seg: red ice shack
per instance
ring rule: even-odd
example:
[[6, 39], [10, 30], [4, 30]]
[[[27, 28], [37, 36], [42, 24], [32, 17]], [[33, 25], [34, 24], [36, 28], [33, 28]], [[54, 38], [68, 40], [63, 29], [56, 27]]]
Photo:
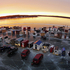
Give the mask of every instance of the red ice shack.
[[53, 53], [54, 49], [54, 45], [53, 44], [50, 48], [50, 53]]
[[52, 53], [54, 48], [55, 47], [51, 47], [50, 49], [50, 53]]
[[19, 35], [20, 31], [21, 30], [16, 30], [16, 35]]
[[31, 31], [31, 27], [27, 27], [27, 30], [30, 31]]
[[26, 31], [26, 27], [23, 27], [23, 31]]
[[22, 46], [20, 47], [26, 47], [28, 44], [29, 40], [25, 40], [23, 41], [22, 42]]
[[68, 33], [68, 31], [69, 30], [65, 29], [65, 32]]

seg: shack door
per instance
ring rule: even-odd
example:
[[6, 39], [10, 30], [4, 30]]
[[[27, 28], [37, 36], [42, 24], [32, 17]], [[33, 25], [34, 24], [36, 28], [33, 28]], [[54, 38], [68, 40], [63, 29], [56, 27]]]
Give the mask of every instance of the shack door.
[[24, 47], [24, 43], [22, 43], [22, 47]]
[[35, 49], [37, 49], [37, 45], [35, 45]]

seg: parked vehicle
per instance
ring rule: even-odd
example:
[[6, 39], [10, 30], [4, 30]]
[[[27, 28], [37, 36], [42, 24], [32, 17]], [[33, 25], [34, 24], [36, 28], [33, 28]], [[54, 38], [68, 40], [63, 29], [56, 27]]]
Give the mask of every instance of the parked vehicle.
[[14, 54], [15, 54], [15, 52], [19, 49], [17, 48], [13, 48], [15, 47], [11, 48], [6, 52], [8, 52], [8, 56], [10, 56]]
[[22, 58], [28, 56], [28, 54], [31, 52], [29, 51], [31, 50], [27, 49], [23, 51], [22, 50], [21, 56]]
[[6, 49], [10, 49], [10, 46], [7, 46], [3, 45], [5, 46], [1, 46]]
[[40, 53], [36, 55], [33, 59], [32, 65], [33, 64], [39, 64], [41, 61], [43, 57], [43, 54]]
[[5, 46], [5, 45], [1, 47], [0, 48], [0, 52], [4, 52], [6, 50], [10, 49], [10, 46]]
[[18, 51], [17, 50], [19, 49], [16, 47], [11, 47], [6, 51], [8, 52], [12, 50]]
[[24, 40], [23, 42], [22, 40], [22, 44], [21, 47], [27, 47], [28, 45], [29, 40]]
[[5, 48], [4, 47], [0, 47], [0, 52], [4, 52], [5, 50]]

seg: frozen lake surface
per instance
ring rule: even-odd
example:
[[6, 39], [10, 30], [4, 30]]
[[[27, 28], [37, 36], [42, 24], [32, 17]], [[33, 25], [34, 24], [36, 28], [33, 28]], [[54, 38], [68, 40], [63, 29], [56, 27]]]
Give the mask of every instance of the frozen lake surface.
[[[4, 53], [0, 53], [0, 70], [70, 70], [70, 58], [67, 54], [70, 49], [70, 47], [69, 49], [70, 45], [68, 41], [61, 40], [57, 39], [52, 39], [48, 40], [49, 39], [45, 40], [42, 40], [42, 42], [48, 42], [54, 45], [59, 47], [60, 51], [64, 46], [66, 50], [66, 56], [63, 58], [62, 56], [58, 56], [54, 55], [53, 54], [49, 52], [45, 53], [42, 52], [42, 50], [38, 51], [34, 50], [31, 48], [26, 47], [26, 48], [19, 47], [18, 46], [18, 50], [13, 56], [9, 57], [7, 56], [7, 52], [5, 51]], [[40, 64], [38, 65], [34, 65], [32, 66], [31, 64], [32, 60], [36, 54], [38, 54], [39, 53], [43, 53], [44, 56]], [[28, 48], [29, 50], [30, 48], [30, 53], [27, 58], [23, 59], [21, 57], [21, 52], [25, 49]], [[25, 39], [28, 39], [30, 40], [28, 41], [35, 41], [41, 38], [39, 37], [33, 38], [31, 33], [31, 36], [28, 38], [28, 36], [25, 37]], [[10, 35], [9, 37], [11, 37]], [[14, 37], [16, 37], [15, 35]]]

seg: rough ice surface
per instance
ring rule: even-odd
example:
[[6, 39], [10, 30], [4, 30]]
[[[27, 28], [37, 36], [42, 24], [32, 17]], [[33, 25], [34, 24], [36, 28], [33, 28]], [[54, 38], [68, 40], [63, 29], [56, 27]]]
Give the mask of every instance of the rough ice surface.
[[[53, 53], [48, 52], [44, 53], [42, 51], [43, 50], [36, 51], [38, 50], [34, 50], [31, 48], [26, 47], [26, 48], [19, 47], [17, 52], [15, 53], [16, 54], [11, 57], [8, 57], [6, 51], [4, 53], [0, 53], [0, 70], [70, 70], [70, 58], [67, 53], [68, 53], [68, 52], [70, 49], [69, 47], [70, 45], [69, 41], [64, 40], [66, 41], [63, 40], [55, 39], [48, 38], [50, 39], [45, 40], [41, 40], [44, 42], [48, 42], [54, 45], [59, 47], [60, 51], [64, 46], [66, 50], [66, 56], [65, 57], [53, 55]], [[43, 53], [43, 56], [44, 54], [44, 56], [40, 64], [38, 65], [33, 65], [32, 67], [31, 63], [35, 55], [39, 53], [42, 53]], [[21, 57], [21, 52], [25, 49], [27, 49], [25, 48], [30, 49], [30, 53], [27, 58], [23, 59]], [[32, 37], [32, 33], [30, 37], [27, 37], [25, 38], [30, 40], [28, 41], [35, 41], [41, 38], [37, 36], [38, 37], [34, 38]]]

